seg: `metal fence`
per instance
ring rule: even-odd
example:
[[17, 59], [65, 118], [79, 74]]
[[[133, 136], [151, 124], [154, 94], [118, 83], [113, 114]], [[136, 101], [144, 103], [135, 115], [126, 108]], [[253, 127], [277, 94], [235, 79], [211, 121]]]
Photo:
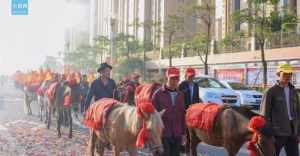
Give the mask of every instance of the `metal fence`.
[[[230, 42], [226, 44], [225, 45], [223, 41], [214, 41], [209, 48], [209, 52], [213, 51], [214, 54], [233, 53], [240, 52], [244, 52], [251, 51], [252, 44], [251, 39], [250, 37], [240, 37], [230, 41]], [[277, 32], [271, 34], [268, 40], [266, 40], [265, 49], [273, 49], [280, 48], [293, 47], [300, 46], [300, 34], [296, 32]], [[183, 49], [185, 50], [180, 50], [172, 51], [172, 58], [191, 57], [198, 56], [198, 52], [192, 49]], [[156, 60], [160, 58], [160, 54], [159, 50], [154, 51], [146, 52], [146, 56], [148, 60]], [[164, 49], [161, 54], [161, 58], [166, 60], [169, 56], [168, 49]], [[254, 48], [255, 50], [259, 50], [260, 48], [258, 42], [256, 42], [256, 44]]]

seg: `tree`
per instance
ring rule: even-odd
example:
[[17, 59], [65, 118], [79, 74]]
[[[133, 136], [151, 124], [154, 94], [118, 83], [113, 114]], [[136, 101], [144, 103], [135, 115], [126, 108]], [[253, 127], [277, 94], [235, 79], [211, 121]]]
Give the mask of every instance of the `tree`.
[[108, 37], [104, 36], [99, 36], [95, 39], [95, 43], [96, 43], [93, 48], [92, 52], [96, 53], [94, 54], [95, 56], [100, 55], [100, 62], [103, 62], [103, 55], [109, 51], [109, 45], [110, 39], [109, 41]]
[[118, 50], [118, 54], [119, 52], [121, 56], [126, 56], [128, 60], [129, 59], [131, 54], [137, 51], [137, 50], [139, 46], [139, 41], [134, 38], [134, 36], [122, 33], [119, 33], [116, 37], [116, 45]]
[[58, 60], [59, 59], [53, 56], [46, 56], [46, 58], [43, 64], [44, 69], [45, 68], [48, 68], [56, 70], [60, 70], [58, 69], [61, 68], [62, 65], [61, 64]]
[[114, 75], [116, 79], [120, 79], [124, 77], [124, 76], [128, 76], [129, 73], [133, 73], [136, 72], [140, 73], [142, 70], [142, 66], [143, 62], [140, 58], [132, 57], [128, 59], [126, 58], [125, 60], [124, 58], [120, 60], [116, 66], [115, 65], [114, 71], [115, 75]]
[[[143, 41], [139, 43], [138, 49], [143, 52], [143, 74], [145, 78], [146, 76], [146, 51], [150, 51], [153, 50], [155, 43], [154, 41], [154, 43], [150, 40], [148, 39], [152, 38], [147, 36], [146, 37], [147, 33], [144, 33], [145, 37], [144, 35]], [[145, 22], [140, 22], [139, 18], [136, 18], [132, 24], [130, 25], [138, 29], [142, 27], [147, 30], [150, 31], [154, 28], [155, 29], [156, 27], [156, 23], [158, 22], [153, 22], [152, 20], [144, 21]], [[154, 37], [156, 37], [155, 34]]]
[[208, 2], [202, 2], [201, 5], [193, 3], [189, 3], [187, 4], [182, 8], [185, 13], [185, 14], [190, 15], [196, 19], [196, 21], [199, 21], [199, 27], [197, 35], [193, 38], [190, 42], [192, 49], [196, 50], [197, 53], [201, 60], [204, 65], [204, 69], [205, 74], [208, 74], [208, 57], [210, 49], [210, 45], [212, 38], [213, 24], [215, 16], [214, 15], [215, 10], [214, 3], [210, 1]]
[[[253, 34], [260, 49], [261, 53], [261, 61], [263, 68], [263, 86], [266, 87], [267, 83], [267, 63], [265, 55], [265, 47], [266, 41], [271, 39], [272, 35], [272, 32], [279, 31], [283, 30], [282, 29], [282, 25], [288, 21], [289, 21], [295, 18], [291, 18], [292, 15], [288, 15], [283, 12], [278, 12], [277, 9], [273, 9], [274, 10], [270, 12], [272, 13], [268, 13], [268, 9], [270, 5], [271, 5], [275, 6], [272, 8], [276, 8], [277, 4], [278, 4], [278, 0], [252, 0], [248, 2], [250, 7], [239, 11], [234, 14], [234, 21], [239, 24], [247, 22], [251, 27], [252, 30], [249, 31], [253, 32]], [[284, 17], [288, 17], [290, 20], [288, 20]], [[249, 9], [253, 9], [250, 12]]]
[[88, 45], [80, 45], [75, 51], [69, 52], [64, 54], [64, 62], [72, 67], [77, 70], [83, 70], [91, 68], [96, 68], [97, 62], [97, 53], [96, 53], [94, 48]]
[[181, 33], [183, 29], [184, 20], [181, 16], [177, 15], [169, 15], [166, 20], [165, 23], [164, 27], [164, 31], [163, 32], [166, 37], [167, 35], [168, 49], [168, 54], [169, 62], [169, 66], [172, 66], [172, 56], [173, 58], [172, 49], [172, 43], [175, 36], [175, 35], [179, 35], [180, 31]]

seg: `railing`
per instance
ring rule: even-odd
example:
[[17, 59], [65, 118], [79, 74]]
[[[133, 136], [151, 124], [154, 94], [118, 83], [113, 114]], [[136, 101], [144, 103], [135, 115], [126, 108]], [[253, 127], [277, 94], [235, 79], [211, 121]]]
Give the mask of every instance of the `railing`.
[[[251, 51], [251, 38], [249, 37], [241, 37], [237, 39], [235, 39], [229, 43], [225, 44], [223, 43], [225, 42], [218, 41], [220, 42], [215, 42], [210, 48], [209, 46], [209, 51], [210, 53], [213, 47], [213, 53], [216, 54], [230, 53], [243, 52]], [[272, 49], [290, 47], [300, 46], [300, 34], [299, 34], [295, 32], [278, 32], [271, 34], [271, 35], [270, 39], [266, 41], [265, 48], [268, 49]], [[172, 51], [172, 58], [191, 57], [199, 56], [198, 55], [197, 51], [190, 49], [184, 49], [183, 54], [181, 50]], [[159, 59], [160, 54], [159, 50], [154, 50], [156, 51], [152, 51], [146, 52], [146, 58], [149, 60], [155, 60]], [[169, 50], [165, 49], [162, 52], [162, 59], [168, 59], [169, 55], [168, 51]], [[259, 50], [259, 46], [257, 42], [254, 50]]]
[[291, 47], [300, 46], [300, 34], [299, 34], [295, 32], [280, 32], [276, 33], [273, 33], [270, 38], [270, 41], [267, 41], [266, 48], [267, 49], [273, 49], [278, 48]]

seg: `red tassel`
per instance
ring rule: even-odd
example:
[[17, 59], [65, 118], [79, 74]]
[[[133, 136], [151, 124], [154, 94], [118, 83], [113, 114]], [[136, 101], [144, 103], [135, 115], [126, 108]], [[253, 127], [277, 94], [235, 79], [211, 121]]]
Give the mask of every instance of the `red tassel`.
[[248, 128], [253, 132], [253, 135], [251, 141], [250, 140], [247, 146], [248, 152], [249, 150], [249, 155], [252, 156], [257, 156], [258, 154], [257, 155], [257, 150], [255, 146], [256, 142], [257, 144], [259, 132], [258, 130], [264, 127], [266, 122], [264, 118], [260, 116], [254, 116], [256, 117], [252, 117], [248, 124]]
[[140, 117], [144, 116], [142, 114], [142, 112], [149, 113], [154, 113], [155, 111], [155, 109], [152, 103], [147, 101], [139, 101], [139, 103], [137, 103], [137, 112], [139, 117]]
[[[139, 118], [143, 118], [143, 113], [141, 112], [148, 113], [154, 113], [155, 111], [155, 109], [152, 103], [148, 101], [147, 101], [142, 100], [137, 103], [137, 113]], [[145, 121], [143, 121], [143, 124], [141, 130], [139, 132], [136, 142], [136, 147], [141, 148], [143, 148], [146, 141], [149, 137], [149, 132], [147, 131]]]
[[250, 140], [247, 146], [247, 148], [249, 152], [249, 156], [257, 156], [257, 151], [256, 150], [255, 143], [251, 141]]
[[145, 144], [145, 142], [149, 137], [149, 132], [147, 131], [145, 122], [143, 122], [143, 124], [142, 128], [139, 133], [137, 139], [136, 143], [136, 147], [141, 148], [143, 148]]
[[255, 132], [260, 129], [264, 127], [266, 122], [264, 118], [260, 116], [254, 116], [256, 117], [252, 117], [248, 125], [248, 128]]

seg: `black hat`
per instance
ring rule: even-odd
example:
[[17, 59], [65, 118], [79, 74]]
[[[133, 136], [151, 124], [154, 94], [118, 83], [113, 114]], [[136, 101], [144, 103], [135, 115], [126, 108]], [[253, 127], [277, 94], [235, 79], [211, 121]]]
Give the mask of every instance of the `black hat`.
[[97, 70], [98, 74], [99, 73], [103, 70], [107, 68], [113, 69], [112, 68], [112, 66], [106, 63], [101, 63], [99, 68]]

